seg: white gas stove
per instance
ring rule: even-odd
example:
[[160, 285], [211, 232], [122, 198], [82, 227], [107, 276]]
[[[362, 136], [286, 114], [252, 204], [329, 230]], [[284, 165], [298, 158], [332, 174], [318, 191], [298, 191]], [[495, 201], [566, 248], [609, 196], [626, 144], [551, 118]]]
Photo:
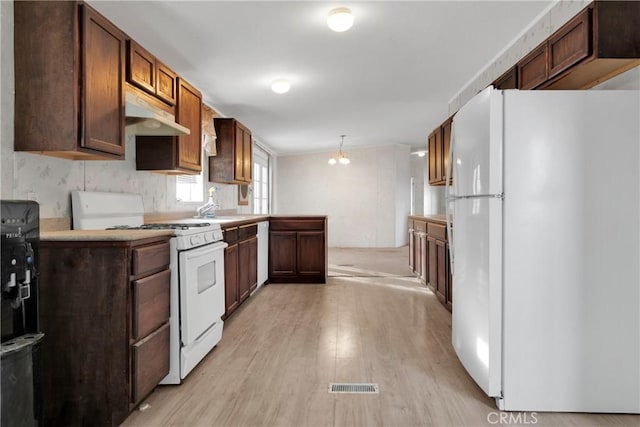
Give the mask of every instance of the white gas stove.
[[170, 371], [160, 384], [179, 384], [186, 376], [221, 339], [223, 326], [221, 318], [225, 311], [224, 270], [224, 248], [228, 245], [222, 241], [223, 237], [220, 225], [203, 219], [187, 219], [172, 221], [168, 223], [144, 223], [144, 210], [141, 196], [136, 194], [73, 191], [72, 196], [73, 219], [74, 229], [172, 229], [174, 234], [170, 241], [171, 295], [170, 344]]

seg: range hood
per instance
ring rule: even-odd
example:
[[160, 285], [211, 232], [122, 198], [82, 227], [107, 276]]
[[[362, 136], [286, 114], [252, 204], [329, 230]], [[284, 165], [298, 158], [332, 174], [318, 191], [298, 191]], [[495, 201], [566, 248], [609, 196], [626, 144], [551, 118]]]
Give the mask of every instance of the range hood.
[[173, 115], [154, 106], [147, 102], [143, 97], [129, 91], [127, 91], [125, 101], [125, 110], [126, 126], [136, 126], [135, 134], [143, 136], [164, 136], [189, 135], [191, 130], [177, 123]]

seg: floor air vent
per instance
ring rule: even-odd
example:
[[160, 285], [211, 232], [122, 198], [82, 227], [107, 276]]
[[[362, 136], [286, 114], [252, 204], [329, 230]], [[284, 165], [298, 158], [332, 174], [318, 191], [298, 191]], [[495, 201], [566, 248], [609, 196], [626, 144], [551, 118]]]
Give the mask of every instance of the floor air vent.
[[329, 393], [340, 393], [363, 394], [379, 394], [379, 389], [378, 384], [374, 383], [330, 383], [329, 386]]

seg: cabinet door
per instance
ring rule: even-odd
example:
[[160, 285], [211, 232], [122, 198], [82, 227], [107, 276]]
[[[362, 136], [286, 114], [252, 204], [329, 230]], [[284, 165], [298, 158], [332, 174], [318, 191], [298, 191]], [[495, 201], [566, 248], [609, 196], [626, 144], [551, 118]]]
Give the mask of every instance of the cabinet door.
[[517, 77], [517, 68], [514, 66], [493, 82], [493, 86], [497, 89], [503, 90], [504, 89], [517, 89], [518, 87], [517, 82], [518, 84]]
[[234, 147], [234, 179], [237, 181], [245, 181], [244, 172], [244, 160], [243, 156], [244, 138], [244, 132], [243, 128], [236, 124], [235, 130]]
[[131, 83], [148, 92], [155, 95], [156, 79], [155, 69], [156, 69], [155, 57], [134, 41], [130, 40], [127, 46], [127, 80]]
[[444, 303], [446, 300], [446, 284], [448, 280], [447, 251], [446, 253], [446, 242], [438, 240], [435, 241], [436, 247], [436, 262], [437, 274], [435, 287], [436, 295], [440, 301]]
[[428, 284], [431, 289], [435, 292], [437, 284], [437, 276], [438, 272], [437, 267], [437, 249], [436, 240], [430, 237], [427, 237], [428, 265]]
[[246, 183], [251, 183], [252, 177], [252, 140], [251, 133], [246, 129], [243, 135], [243, 169], [244, 179]]
[[249, 239], [249, 261], [248, 265], [249, 269], [249, 288], [250, 292], [254, 291], [257, 287], [258, 278], [257, 277], [257, 271], [258, 249], [258, 242], [257, 237]]
[[436, 182], [440, 183], [444, 180], [443, 163], [443, 139], [442, 128], [438, 128], [435, 133], [435, 174]]
[[583, 12], [564, 25], [561, 31], [549, 38], [549, 77], [555, 76], [590, 55], [591, 51], [591, 15], [592, 9], [588, 8]]
[[314, 276], [323, 275], [325, 266], [325, 247], [324, 232], [320, 231], [300, 231], [297, 236], [298, 252], [298, 273], [302, 276], [310, 275]]
[[156, 95], [165, 102], [170, 105], [175, 105], [177, 96], [176, 92], [177, 82], [177, 74], [159, 61], [156, 60]]
[[421, 281], [426, 284], [428, 280], [428, 251], [427, 238], [426, 234], [421, 234], [420, 239], [420, 246], [421, 248], [420, 253], [420, 257], [419, 261], [421, 266], [420, 271], [421, 272], [420, 277]]
[[[408, 231], [409, 253], [409, 267], [412, 272], [415, 272], [415, 256], [414, 252], [415, 250], [414, 235], [414, 231], [411, 225]], [[411, 223], [411, 219], [410, 222]]]
[[545, 43], [533, 51], [529, 54], [517, 64], [518, 70], [518, 78], [520, 89], [533, 89], [546, 81], [548, 77], [548, 63], [547, 59], [548, 53], [548, 45]]
[[451, 139], [451, 134], [452, 120], [450, 119], [444, 123], [442, 127], [443, 143], [443, 158], [442, 181], [446, 183], [446, 177], [447, 169], [449, 166], [449, 155]]
[[82, 21], [83, 36], [81, 45], [82, 71], [81, 79], [83, 88], [81, 101], [84, 114], [83, 125], [79, 136], [80, 146], [124, 157], [124, 78], [125, 38], [124, 34], [108, 21], [87, 7], [82, 6], [80, 10]]
[[414, 231], [412, 238], [413, 238], [412, 246], [413, 250], [413, 271], [416, 275], [420, 275], [421, 271], [421, 266], [420, 259], [421, 255], [420, 236], [420, 232]]
[[224, 252], [225, 276], [225, 317], [227, 317], [236, 309], [239, 304], [238, 285], [238, 245], [234, 244], [227, 247]]
[[201, 144], [201, 96], [200, 92], [185, 81], [179, 78], [178, 81], [178, 92], [176, 114], [176, 121], [180, 124], [190, 129], [190, 134], [178, 137], [177, 164], [179, 168], [190, 170], [196, 172], [201, 171], [201, 157], [202, 153]]
[[256, 269], [257, 263], [255, 259], [251, 260], [252, 252], [252, 243], [255, 243], [256, 239], [255, 237], [248, 240], [242, 241], [238, 244], [238, 286], [239, 302], [242, 303], [245, 299], [249, 297], [252, 281], [256, 276], [256, 271], [251, 271]]
[[297, 232], [293, 231], [270, 231], [269, 238], [269, 262], [270, 276], [295, 276], [297, 269]]
[[436, 136], [434, 131], [433, 133], [429, 135], [428, 144], [429, 178], [429, 184], [435, 184], [438, 180], [436, 164], [437, 163], [436, 144]]

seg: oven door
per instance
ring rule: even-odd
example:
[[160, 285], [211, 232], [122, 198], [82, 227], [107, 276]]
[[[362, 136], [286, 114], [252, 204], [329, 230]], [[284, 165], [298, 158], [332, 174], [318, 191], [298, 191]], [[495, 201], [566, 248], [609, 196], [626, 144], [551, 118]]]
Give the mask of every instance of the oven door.
[[181, 342], [184, 347], [189, 346], [194, 342], [215, 323], [220, 321], [225, 309], [224, 270], [224, 248], [228, 245], [222, 241], [196, 248], [179, 252], [180, 325]]

